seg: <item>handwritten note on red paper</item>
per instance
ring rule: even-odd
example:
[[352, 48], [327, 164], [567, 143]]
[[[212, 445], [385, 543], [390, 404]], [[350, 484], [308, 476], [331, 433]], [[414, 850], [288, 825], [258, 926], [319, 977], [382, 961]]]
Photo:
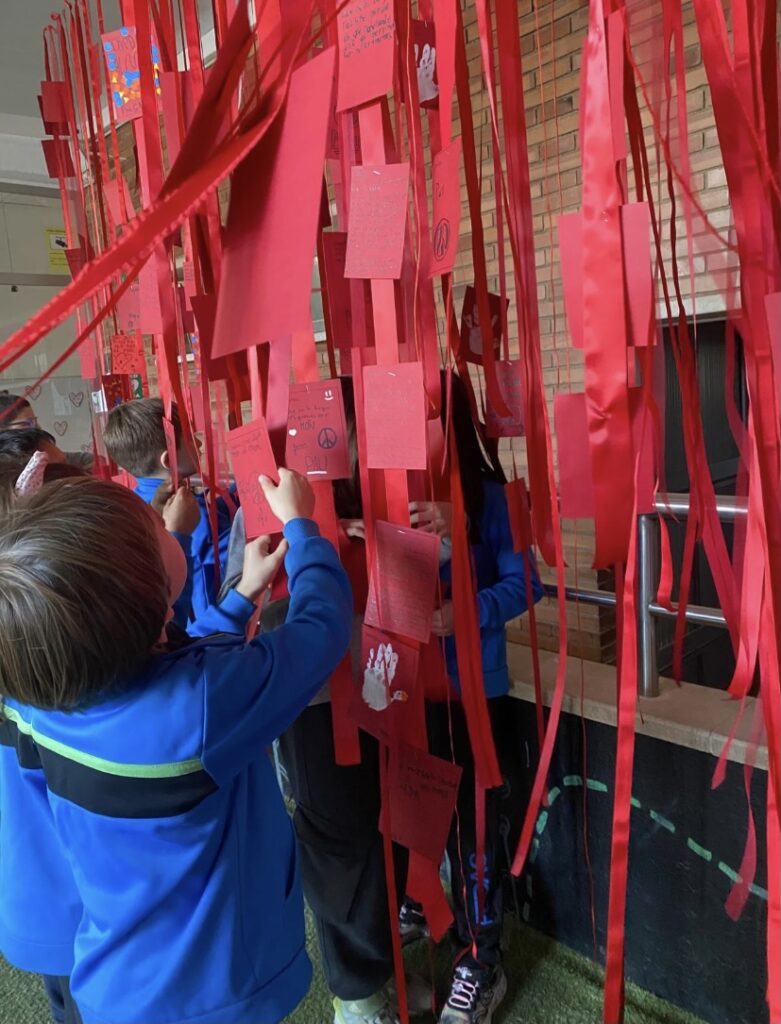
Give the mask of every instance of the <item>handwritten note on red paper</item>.
[[[566, 518], [593, 518], [595, 514], [595, 502], [590, 453], [586, 397], [584, 393], [559, 394], [554, 397], [554, 414], [558, 453], [560, 506], [561, 515]], [[632, 436], [636, 452], [642, 448], [638, 480], [638, 514], [650, 514], [653, 510], [653, 495], [655, 479], [654, 439], [651, 415], [644, 416], [642, 388], [629, 388], [629, 396]], [[646, 422], [643, 434], [644, 418]]]
[[460, 224], [461, 206], [460, 175], [461, 139], [456, 139], [435, 155], [433, 163], [433, 199], [432, 274], [448, 274], [453, 269], [457, 254]]
[[310, 383], [291, 384], [289, 394], [285, 465], [312, 479], [327, 480], [343, 479], [352, 476], [347, 443], [347, 432], [340, 380], [326, 380]]
[[142, 338], [139, 333], [129, 335], [118, 334], [111, 337], [111, 360], [112, 374], [144, 374], [146, 369]]
[[323, 168], [335, 53], [332, 47], [298, 68], [292, 76], [287, 103], [278, 130], [270, 132], [234, 172], [212, 351], [212, 357], [224, 356], [310, 327], [312, 272], [323, 183]]
[[347, 242], [347, 234], [343, 232], [329, 232], [323, 232], [322, 240], [323, 250], [322, 276], [325, 286], [326, 297], [334, 343], [338, 347], [351, 347], [353, 343], [352, 336], [352, 320], [350, 283], [345, 277]]
[[404, 734], [404, 715], [410, 710], [411, 698], [418, 681], [419, 649], [370, 626], [364, 626], [362, 632], [361, 659], [361, 674], [350, 707], [350, 715], [362, 729], [382, 742], [389, 744]]
[[408, 163], [353, 166], [352, 170], [345, 277], [350, 278], [398, 279], [401, 275], [407, 214], [410, 167]]
[[379, 521], [376, 524], [376, 545], [375, 560], [371, 570], [369, 592], [365, 616], [366, 624], [421, 642], [429, 641], [439, 570], [439, 536]]
[[337, 23], [339, 52], [339, 71], [337, 101], [337, 111], [343, 111], [389, 93], [392, 87], [395, 50], [395, 28], [393, 0], [350, 0], [339, 12]]
[[281, 531], [283, 525], [271, 512], [258, 479], [262, 473], [278, 481], [277, 469], [266, 425], [262, 418], [227, 433], [227, 448], [244, 514], [247, 540], [265, 534], [271, 534]]
[[452, 762], [434, 756], [422, 750], [403, 743], [392, 749], [390, 767], [390, 812], [393, 840], [439, 865], [445, 849], [453, 818], [462, 769]]
[[[116, 121], [122, 123], [142, 116], [141, 84], [135, 28], [123, 26], [119, 30], [103, 34], [101, 39], [109, 75], [111, 97], [113, 102]], [[152, 40], [152, 60], [156, 93], [160, 94], [160, 56], [156, 43]]]
[[522, 368], [521, 360], [497, 360], [495, 364], [497, 380], [500, 392], [511, 414], [507, 417], [499, 416], [489, 398], [486, 396], [486, 431], [488, 436], [495, 438], [523, 436], [525, 432], [523, 410], [524, 410]]
[[119, 326], [122, 333], [127, 334], [133, 334], [140, 329], [139, 290], [138, 280], [136, 279], [129, 286], [120, 298], [117, 304], [117, 313]]
[[573, 347], [583, 349], [583, 258], [582, 213], [576, 212], [562, 215], [558, 219], [559, 253], [566, 319]]
[[[467, 361], [479, 364], [483, 363], [483, 349], [482, 330], [476, 292], [473, 286], [468, 286], [465, 291], [462, 310], [460, 340], [462, 354]], [[488, 299], [491, 328], [495, 351], [499, 351], [502, 335], [501, 297], [489, 292]], [[506, 307], [509, 308], [509, 300], [505, 299]]]
[[367, 446], [367, 467], [375, 469], [426, 470], [426, 407], [422, 364], [416, 362], [377, 366], [365, 366], [364, 371], [364, 385]]

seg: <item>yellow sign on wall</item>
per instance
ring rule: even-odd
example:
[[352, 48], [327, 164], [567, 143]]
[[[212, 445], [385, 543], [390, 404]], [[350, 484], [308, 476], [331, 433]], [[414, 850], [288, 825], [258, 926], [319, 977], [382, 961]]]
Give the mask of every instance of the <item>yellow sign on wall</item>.
[[68, 247], [66, 234], [64, 228], [46, 228], [46, 236], [49, 267], [52, 272], [69, 274], [69, 268], [66, 253]]

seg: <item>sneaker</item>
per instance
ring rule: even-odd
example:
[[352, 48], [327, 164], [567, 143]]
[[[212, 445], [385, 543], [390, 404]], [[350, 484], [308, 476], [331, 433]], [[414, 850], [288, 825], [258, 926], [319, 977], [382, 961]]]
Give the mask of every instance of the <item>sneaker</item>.
[[405, 900], [401, 906], [399, 914], [399, 927], [403, 946], [406, 946], [422, 938], [428, 938], [430, 933], [424, 914], [416, 907]]
[[400, 1024], [398, 1013], [391, 999], [386, 987], [372, 996], [361, 1000], [349, 1001], [334, 998], [333, 1003], [335, 1012], [334, 1024]]
[[439, 1024], [491, 1024], [495, 1011], [506, 995], [507, 981], [501, 966], [497, 966], [493, 971], [478, 971], [462, 964], [455, 969], [450, 993], [439, 1020]]
[[[431, 985], [421, 976], [413, 973], [406, 973], [405, 978], [408, 1012], [411, 1017], [416, 1017], [428, 1013], [432, 1010], [433, 992]], [[395, 978], [392, 978], [385, 986], [393, 1009], [398, 1013], [398, 999]]]

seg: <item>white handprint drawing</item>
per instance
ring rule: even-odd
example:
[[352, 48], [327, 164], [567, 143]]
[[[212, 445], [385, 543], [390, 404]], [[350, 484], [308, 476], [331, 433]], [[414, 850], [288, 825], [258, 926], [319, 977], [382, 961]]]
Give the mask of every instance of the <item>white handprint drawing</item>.
[[398, 654], [394, 651], [391, 643], [379, 645], [376, 655], [374, 649], [370, 650], [365, 669], [362, 691], [362, 696], [366, 704], [375, 711], [385, 710], [395, 700], [406, 701], [407, 695], [402, 691], [391, 692], [391, 685], [394, 679], [399, 659]]
[[[470, 351], [477, 355], [482, 355], [483, 351], [482, 336], [477, 303], [475, 303], [472, 314], [465, 314], [463, 319], [469, 331], [468, 342]], [[493, 338], [495, 335], [495, 328], [498, 322], [498, 314], [493, 314], [491, 321], [491, 333]]]
[[414, 47], [418, 81], [419, 99], [421, 103], [436, 99], [438, 95], [438, 86], [434, 79], [436, 64], [436, 47], [425, 43], [419, 56], [419, 48], [417, 43]]

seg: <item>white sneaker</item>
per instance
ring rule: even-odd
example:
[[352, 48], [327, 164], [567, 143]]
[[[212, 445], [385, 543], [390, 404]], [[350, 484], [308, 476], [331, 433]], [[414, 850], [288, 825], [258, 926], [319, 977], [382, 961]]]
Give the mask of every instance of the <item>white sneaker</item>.
[[493, 970], [477, 971], [465, 966], [458, 966], [455, 970], [451, 987], [450, 995], [439, 1019], [439, 1024], [491, 1024], [494, 1013], [506, 995], [507, 989], [507, 979], [500, 965]]
[[334, 998], [333, 1002], [335, 1013], [334, 1024], [400, 1024], [397, 1010], [394, 1006], [387, 987], [372, 996], [361, 1000], [349, 1001]]

